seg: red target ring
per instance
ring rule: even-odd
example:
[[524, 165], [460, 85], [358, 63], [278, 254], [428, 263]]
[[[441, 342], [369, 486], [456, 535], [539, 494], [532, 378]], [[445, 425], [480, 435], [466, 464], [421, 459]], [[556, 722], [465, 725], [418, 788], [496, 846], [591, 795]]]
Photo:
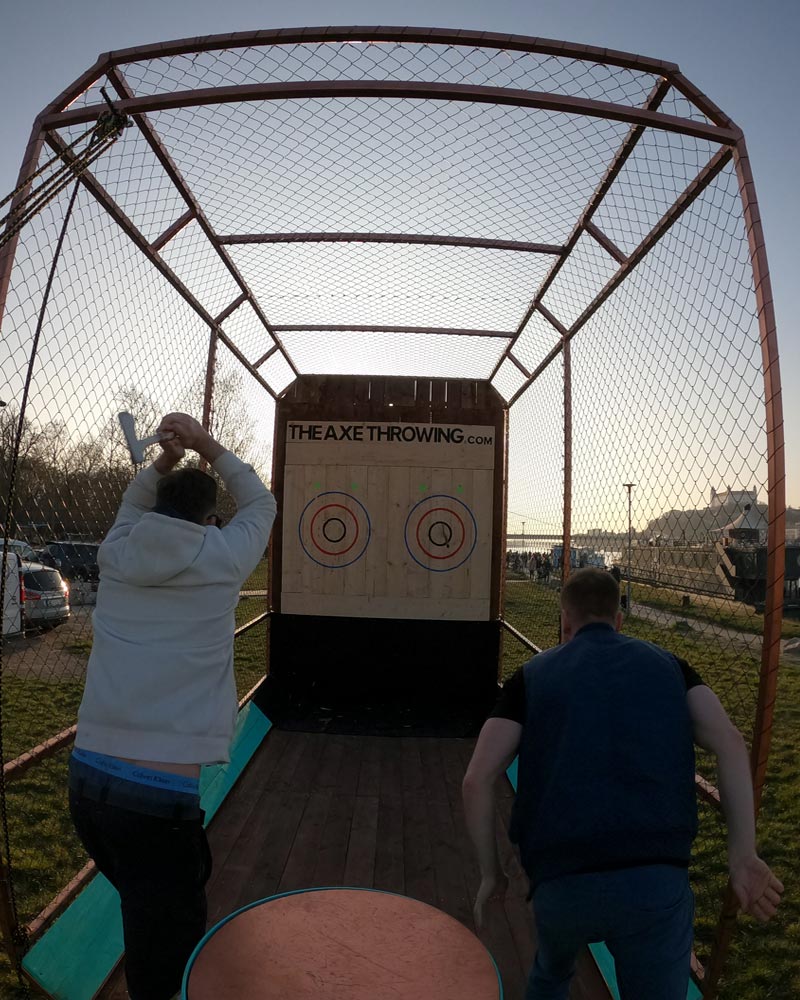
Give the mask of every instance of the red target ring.
[[405, 547], [411, 559], [424, 570], [434, 573], [446, 573], [457, 569], [469, 560], [476, 547], [478, 536], [478, 524], [474, 514], [468, 505], [458, 497], [443, 493], [429, 496], [417, 502], [408, 513], [404, 527]]
[[[316, 549], [323, 554], [330, 556], [340, 556], [345, 554], [351, 550], [357, 542], [359, 537], [359, 527], [358, 522], [354, 514], [348, 508], [341, 504], [335, 503], [329, 503], [319, 508], [312, 518], [309, 530], [310, 540]], [[332, 508], [335, 508], [340, 511], [344, 511], [352, 520], [355, 530], [355, 534], [353, 539], [347, 547], [339, 550], [327, 550], [320, 545], [315, 535], [315, 525], [318, 519], [323, 512]], [[323, 537], [324, 535], [324, 524], [323, 526]]]
[[[444, 507], [436, 507], [430, 509], [424, 513], [418, 522], [416, 530], [416, 540], [421, 551], [429, 558], [439, 560], [444, 560], [453, 558], [460, 550], [464, 545], [466, 538], [466, 529], [462, 519], [454, 510]], [[441, 512], [450, 515], [457, 520], [461, 530], [461, 538], [456, 548], [442, 555], [437, 555], [427, 550], [420, 537], [420, 533], [424, 520], [437, 512]]]

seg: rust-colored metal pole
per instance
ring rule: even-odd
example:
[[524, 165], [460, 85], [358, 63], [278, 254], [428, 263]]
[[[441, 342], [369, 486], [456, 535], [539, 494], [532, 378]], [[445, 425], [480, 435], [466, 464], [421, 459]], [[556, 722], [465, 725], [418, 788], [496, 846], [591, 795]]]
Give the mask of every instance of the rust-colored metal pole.
[[[563, 345], [579, 331], [660, 240], [725, 168], [733, 157], [732, 148], [724, 147], [717, 152], [667, 211], [613, 276], [571, 325], [562, 340], [535, 369], [530, 378], [515, 393], [509, 400], [510, 406], [525, 392], [536, 378], [561, 350]], [[536, 309], [547, 317], [542, 305], [535, 302], [530, 310]]]
[[[761, 219], [745, 139], [741, 137], [734, 148], [734, 161], [743, 207], [753, 272], [762, 356], [766, 418], [768, 487], [768, 523], [765, 607], [760, 678], [751, 750], [755, 812], [759, 813], [771, 741], [779, 666], [785, 566], [785, 466], [782, 397], [775, 313]], [[716, 997], [718, 984], [736, 924], [738, 902], [729, 884], [727, 888], [703, 985], [703, 997], [709, 1000]]]
[[[23, 185], [24, 181], [32, 174], [41, 154], [44, 138], [43, 132], [40, 126], [40, 116], [34, 122], [19, 172], [17, 183], [19, 189], [9, 205], [12, 213], [25, 197], [30, 185]], [[10, 280], [20, 234], [18, 231], [0, 250], [0, 328], [3, 319]]]
[[366, 43], [391, 42], [449, 47], [494, 48], [509, 51], [529, 52], [561, 58], [590, 61], [656, 75], [681, 74], [677, 64], [622, 51], [540, 37], [462, 29], [449, 29], [415, 26], [357, 25], [352, 26], [291, 27], [191, 37], [112, 51], [100, 57], [98, 65], [114, 65], [212, 51], [271, 45], [288, 45], [362, 41]]
[[[564, 247], [564, 253], [555, 262], [541, 283], [520, 322], [508, 349], [512, 348], [525, 329], [535, 310], [542, 311], [542, 300], [568, 258], [574, 249], [601, 204], [644, 134], [645, 128], [641, 124], [632, 127], [616, 153], [576, 223]], [[645, 109], [654, 111], [659, 108], [669, 90], [669, 84], [663, 77], [655, 84], [644, 105]], [[496, 364], [490, 376], [490, 380], [494, 378], [505, 358], [505, 351]], [[546, 316], [552, 323], [552, 316]]]
[[562, 245], [484, 238], [421, 234], [402, 234], [367, 232], [322, 232], [288, 233], [241, 234], [223, 235], [216, 237], [220, 245], [238, 245], [287, 243], [342, 243], [401, 244], [499, 250], [560, 256], [565, 251]]
[[569, 577], [571, 560], [572, 482], [572, 386], [571, 345], [569, 340], [565, 338], [563, 342], [562, 354], [563, 362], [563, 428], [564, 432], [563, 513], [562, 566], [561, 578], [563, 587]]
[[[296, 376], [299, 372], [292, 359], [275, 333], [247, 284], [225, 248], [221, 246], [220, 242], [208, 219], [160, 137], [145, 115], [138, 115], [133, 117], [144, 138], [161, 164], [167, 175], [189, 208], [193, 218], [197, 223], [226, 268], [246, 298], [251, 303], [251, 307], [269, 335], [279, 347], [286, 361]], [[108, 76], [122, 101], [133, 98], [133, 92], [121, 71], [117, 69], [111, 69]]]
[[756, 811], [759, 810], [769, 752], [779, 665], [785, 567], [785, 467], [782, 395], [775, 314], [766, 252], [758, 204], [745, 142], [742, 137], [735, 148], [734, 159], [744, 210], [744, 217], [753, 268], [762, 355], [766, 417], [768, 474], [767, 586], [766, 590], [760, 684], [752, 746], [752, 762]]
[[[194, 89], [121, 99], [115, 106], [120, 113], [133, 116], [154, 112], [200, 106], [253, 101], [336, 98], [346, 99], [363, 98], [451, 101], [517, 107], [580, 115], [650, 127], [723, 144], [734, 144], [737, 137], [736, 131], [692, 119], [612, 102], [524, 89], [417, 81], [377, 80], [323, 80], [269, 82]], [[44, 129], [57, 129], [96, 120], [107, 109], [101, 103], [47, 115], [42, 122]]]
[[[214, 381], [216, 362], [218, 338], [218, 327], [211, 327], [210, 332], [209, 347], [204, 391], [203, 408], [201, 423], [204, 429], [210, 432], [212, 420], [213, 406]], [[201, 458], [200, 467], [204, 471], [207, 467], [207, 461]]]

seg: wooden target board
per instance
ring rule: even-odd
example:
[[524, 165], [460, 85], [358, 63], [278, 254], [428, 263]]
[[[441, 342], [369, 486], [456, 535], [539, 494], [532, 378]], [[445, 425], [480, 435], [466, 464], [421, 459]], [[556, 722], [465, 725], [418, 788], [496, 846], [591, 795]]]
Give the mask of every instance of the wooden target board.
[[283, 486], [281, 608], [287, 614], [384, 618], [489, 620], [490, 609], [495, 480], [496, 427], [489, 425], [337, 420], [287, 421]]

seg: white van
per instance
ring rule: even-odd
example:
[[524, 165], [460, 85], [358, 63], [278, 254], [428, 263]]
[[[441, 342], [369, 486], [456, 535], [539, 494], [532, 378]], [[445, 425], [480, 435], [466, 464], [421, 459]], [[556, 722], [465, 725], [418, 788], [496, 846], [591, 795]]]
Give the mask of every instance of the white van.
[[[9, 546], [7, 554], [5, 583], [2, 620], [2, 629], [0, 636], [4, 639], [22, 634], [24, 630], [24, 594], [22, 585], [20, 557], [16, 551]], [[0, 538], [0, 572], [4, 553], [4, 540]]]

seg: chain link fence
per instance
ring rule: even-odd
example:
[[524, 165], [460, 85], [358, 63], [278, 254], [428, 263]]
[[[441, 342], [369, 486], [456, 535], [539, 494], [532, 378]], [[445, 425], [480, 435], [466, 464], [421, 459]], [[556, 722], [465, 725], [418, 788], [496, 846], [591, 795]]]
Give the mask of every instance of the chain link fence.
[[[684, 655], [715, 690], [754, 749], [759, 789], [768, 750], [783, 597], [783, 497], [777, 350], [760, 229], [743, 140], [728, 120], [669, 64], [542, 41], [409, 29], [311, 29], [174, 44], [113, 55], [42, 113], [7, 220], [0, 262], [4, 410], [0, 408], [0, 515], [4, 524], [3, 603], [11, 608], [16, 553], [61, 571], [69, 590], [69, 618], [57, 624], [59, 595], [27, 598], [24, 623], [4, 614], [0, 692], [5, 840], [0, 923], [8, 950], [17, 956], [53, 916], [47, 905], [87, 862], [68, 824], [65, 767], [91, 643], [91, 610], [97, 585], [96, 551], [133, 471], [114, 415], [128, 409], [145, 433], [170, 409], [187, 410], [269, 479], [275, 399], [300, 372], [490, 380], [510, 406], [505, 613], [503, 675], [558, 639], [558, 587], [569, 568], [596, 564], [618, 573], [627, 598], [626, 629]], [[701, 828], [693, 877], [698, 900], [696, 949], [708, 996], [715, 995], [728, 939], [717, 928], [727, 877], [713, 766], [700, 757]], [[245, 585], [237, 614], [236, 671], [242, 698], [266, 671], [267, 563]], [[76, 153], [105, 101], [103, 88], [119, 115], [91, 164]], [[24, 182], [41, 166], [39, 202]]]

